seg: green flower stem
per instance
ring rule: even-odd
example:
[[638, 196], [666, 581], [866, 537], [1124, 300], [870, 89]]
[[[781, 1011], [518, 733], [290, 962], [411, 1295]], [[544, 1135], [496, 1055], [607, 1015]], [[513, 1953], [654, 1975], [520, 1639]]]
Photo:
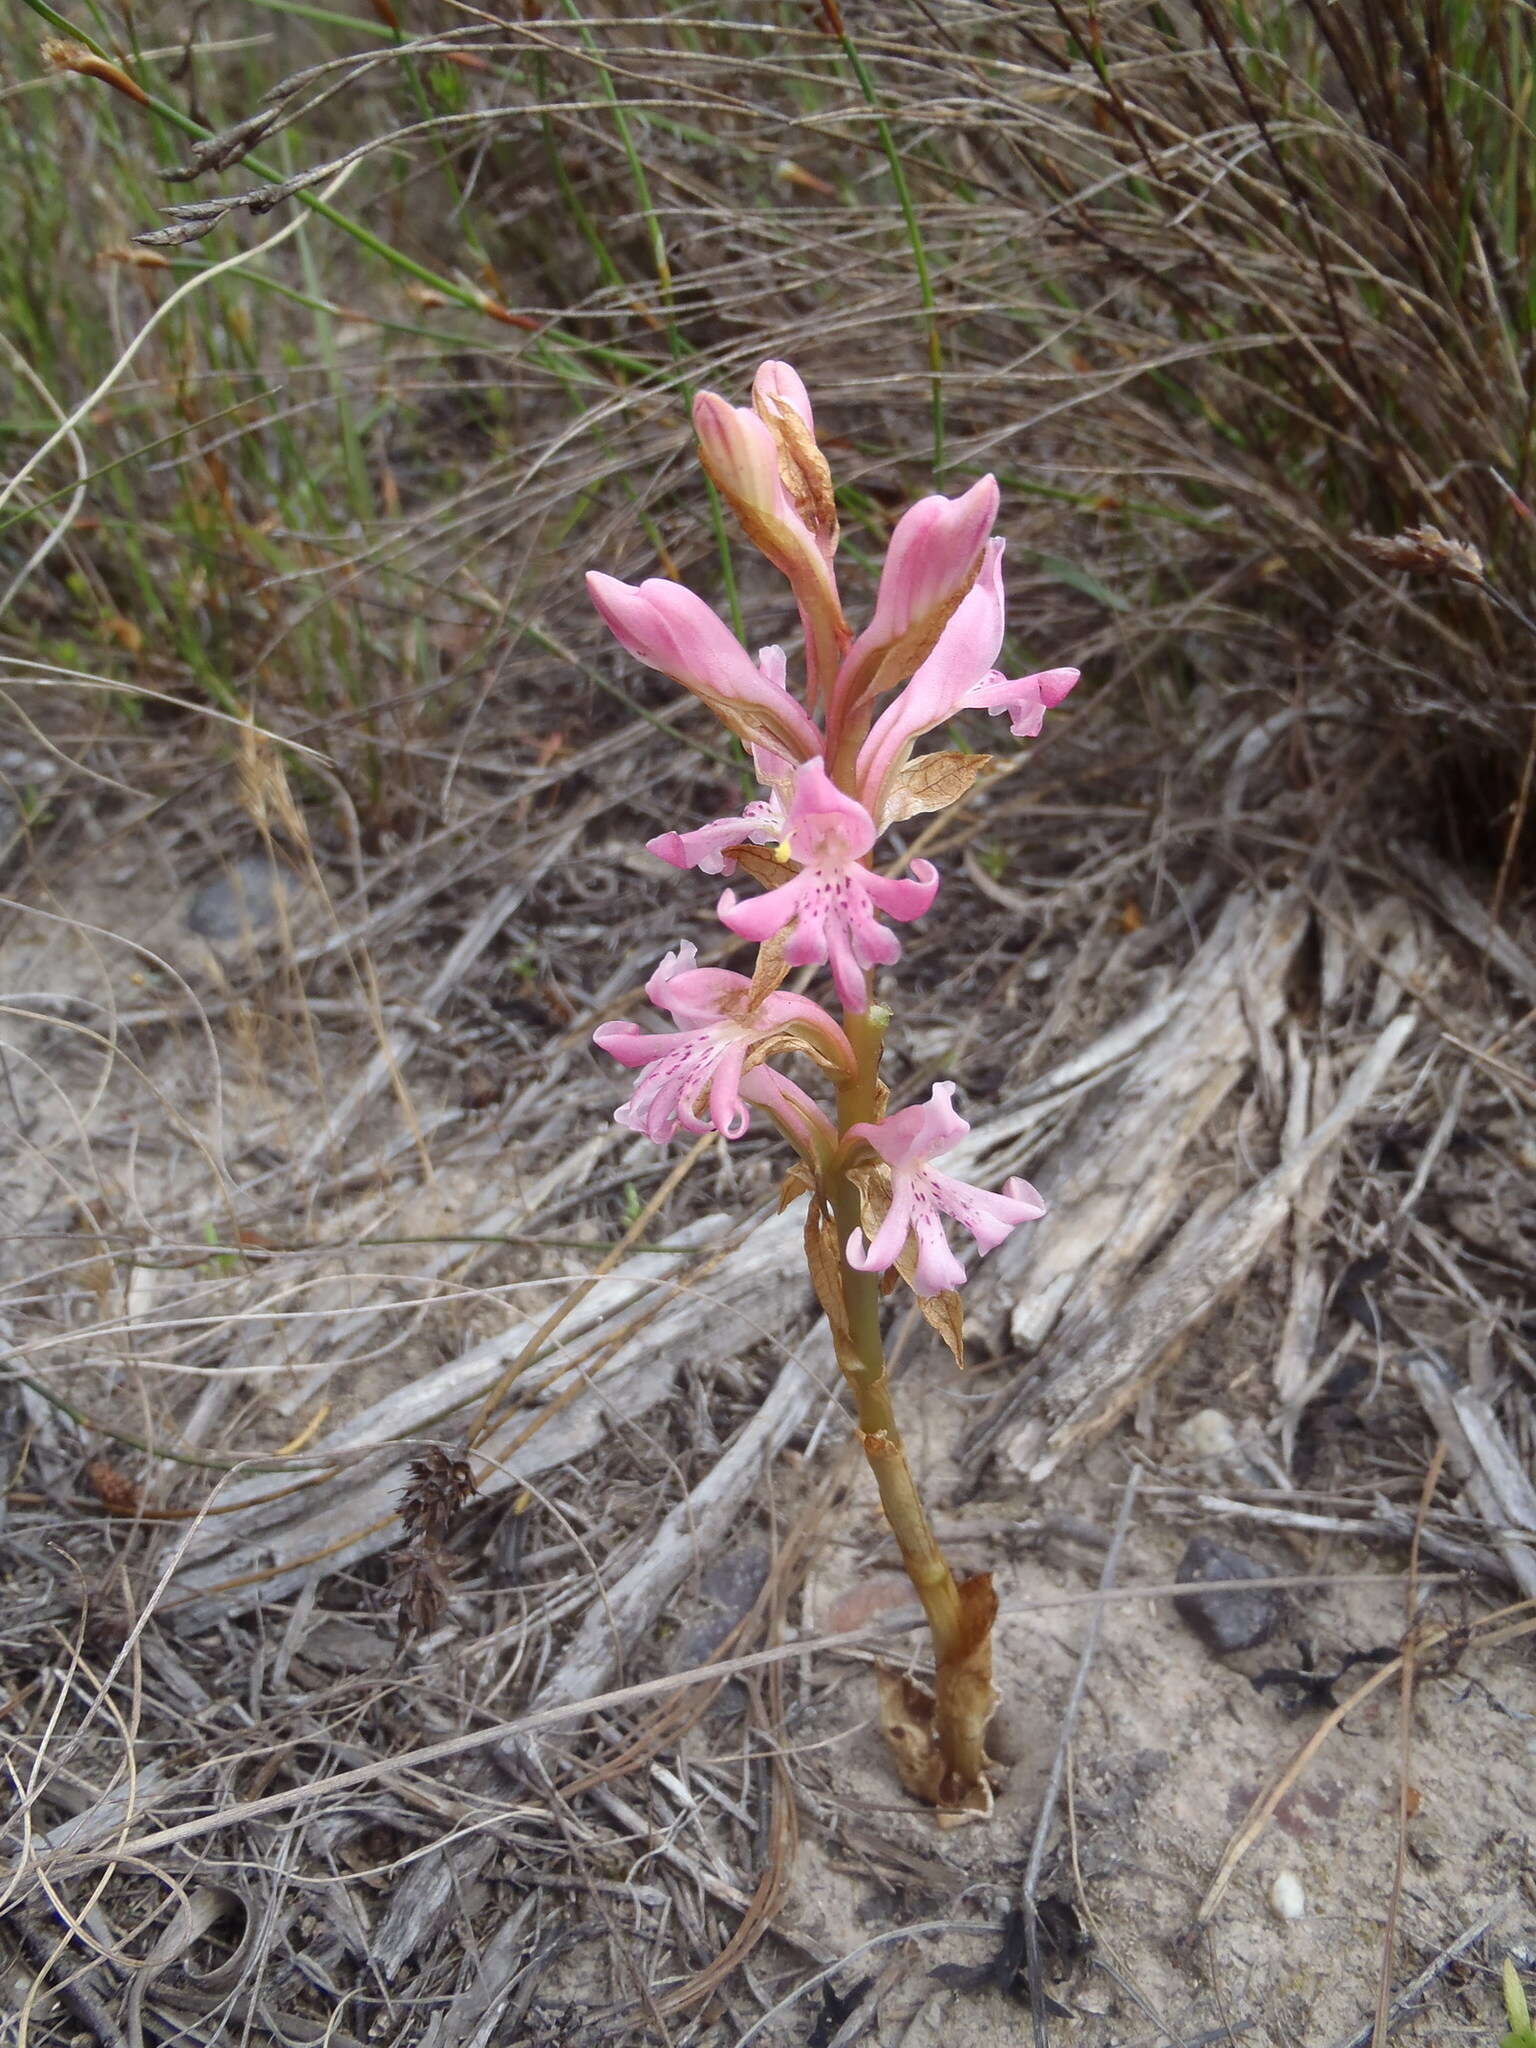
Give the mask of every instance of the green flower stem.
[[[935, 1730], [949, 1780], [967, 1788], [979, 1782], [984, 1766], [982, 1732], [973, 1715], [950, 1712], [944, 1673], [965, 1651], [963, 1610], [956, 1579], [937, 1541], [910, 1469], [893, 1408], [879, 1318], [880, 1276], [857, 1271], [843, 1259], [841, 1276], [849, 1342], [838, 1339], [838, 1362], [853, 1396], [861, 1443], [877, 1484], [884, 1512], [929, 1624], [938, 1679]], [[877, 1012], [847, 1013], [842, 1022], [858, 1059], [855, 1076], [838, 1090], [839, 1131], [876, 1117], [879, 1066], [883, 1049], [884, 1021]], [[859, 1188], [841, 1171], [835, 1171], [828, 1189], [841, 1245], [862, 1224]]]

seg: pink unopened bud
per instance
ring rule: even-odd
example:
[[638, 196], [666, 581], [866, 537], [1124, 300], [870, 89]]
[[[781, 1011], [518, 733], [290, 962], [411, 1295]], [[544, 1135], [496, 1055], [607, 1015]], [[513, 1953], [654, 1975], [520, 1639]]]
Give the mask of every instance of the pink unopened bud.
[[808, 431], [814, 433], [814, 421], [808, 392], [798, 373], [787, 363], [771, 360], [763, 363], [756, 373], [753, 384], [754, 410], [769, 423], [780, 408], [787, 407], [799, 417]]
[[590, 571], [585, 580], [594, 605], [622, 646], [638, 660], [668, 675], [710, 704], [722, 721], [749, 744], [766, 744], [797, 761], [817, 752], [822, 741], [816, 727], [787, 692], [780, 674], [766, 676], [725, 624], [703, 600], [682, 585], [663, 579], [650, 579], [634, 587], [601, 572]]
[[693, 403], [702, 464], [737, 516], [748, 539], [790, 582], [805, 630], [807, 703], [814, 710], [835, 672], [848, 639], [831, 565], [837, 542], [837, 521], [830, 474], [812, 432], [809, 401], [799, 376], [786, 364], [768, 363], [761, 368], [754, 389], [758, 410], [732, 407], [715, 393], [700, 392]]
[[956, 500], [937, 495], [920, 500], [901, 517], [892, 534], [882, 572], [874, 617], [862, 640], [893, 642], [936, 611], [947, 616], [974, 581], [986, 542], [998, 515], [999, 493], [995, 479], [988, 474]]
[[785, 495], [780, 484], [778, 450], [773, 435], [763, 420], [751, 409], [734, 407], [715, 393], [700, 392], [694, 402], [693, 417], [704, 465], [709, 475], [740, 514], [749, 510], [766, 519], [782, 516]]
[[854, 712], [860, 704], [912, 675], [931, 653], [948, 622], [976, 582], [983, 563], [985, 544], [998, 512], [999, 494], [995, 479], [988, 474], [956, 500], [934, 495], [918, 502], [901, 517], [892, 534], [882, 572], [874, 617], [843, 658], [832, 693], [829, 732]]

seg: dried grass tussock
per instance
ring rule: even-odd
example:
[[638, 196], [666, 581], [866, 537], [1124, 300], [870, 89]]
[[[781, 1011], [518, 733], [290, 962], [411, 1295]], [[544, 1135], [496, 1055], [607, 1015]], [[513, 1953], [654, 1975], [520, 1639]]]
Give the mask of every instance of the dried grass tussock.
[[[49, 2043], [796, 2044], [1497, 2041], [1500, 1962], [1536, 1965], [1530, 1853], [1536, 1578], [1536, 1000], [1531, 41], [1515, 6], [926, 4], [752, 9], [48, 6], [29, 0], [3, 70], [0, 543], [0, 2037]], [[618, 1125], [590, 1029], [632, 1012], [687, 903], [637, 843], [718, 796], [733, 767], [701, 716], [602, 644], [578, 572], [686, 576], [758, 642], [787, 634], [777, 598], [686, 490], [688, 397], [792, 356], [837, 456], [846, 582], [872, 568], [906, 497], [998, 473], [1020, 660], [1071, 659], [1085, 678], [1047, 736], [900, 842], [942, 870], [941, 914], [909, 938], [891, 1084], [911, 1101], [953, 1071], [973, 1126], [955, 1171], [1038, 1181], [1051, 1214], [973, 1272], [964, 1378], [915, 1321], [889, 1336], [946, 1549], [997, 1579], [1006, 1779], [991, 1826], [941, 1838], [895, 1786], [875, 1728], [875, 1663], [924, 1679], [908, 1587], [849, 1459], [847, 1410], [760, 1139], [660, 1152]], [[1264, 1645], [1215, 1655], [1173, 1604], [1193, 1532], [1250, 1552], [1275, 1625]]]

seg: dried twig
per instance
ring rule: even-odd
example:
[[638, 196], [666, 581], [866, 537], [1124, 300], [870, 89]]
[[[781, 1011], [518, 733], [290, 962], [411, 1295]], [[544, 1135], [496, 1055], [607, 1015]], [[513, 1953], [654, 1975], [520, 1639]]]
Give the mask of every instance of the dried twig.
[[[1064, 1779], [1077, 1719], [1086, 1692], [1087, 1680], [1097, 1648], [1104, 1609], [1102, 1603], [1092, 1609], [1064, 1714], [1021, 1887], [1032, 2033], [1036, 2048], [1047, 2048], [1048, 2035], [1037, 1904], [1038, 1885]], [[1135, 1466], [1128, 1476], [1098, 1582], [1101, 1592], [1111, 1589], [1130, 1525], [1142, 1468]]]

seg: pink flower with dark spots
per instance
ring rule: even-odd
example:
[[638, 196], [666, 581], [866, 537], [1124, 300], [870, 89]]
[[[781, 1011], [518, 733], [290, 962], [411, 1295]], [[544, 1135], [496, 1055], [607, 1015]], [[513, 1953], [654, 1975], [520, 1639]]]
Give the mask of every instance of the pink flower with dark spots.
[[650, 1034], [635, 1022], [616, 1020], [598, 1026], [593, 1041], [625, 1066], [642, 1069], [629, 1101], [615, 1113], [615, 1120], [663, 1144], [680, 1129], [697, 1133], [712, 1128], [727, 1138], [738, 1138], [748, 1129], [751, 1071], [776, 1048], [798, 1043], [829, 1065], [851, 1073], [855, 1059], [844, 1033], [829, 1014], [810, 998], [776, 989], [753, 1004], [751, 980], [730, 970], [698, 967], [696, 948], [686, 941], [662, 960], [646, 985], [647, 999], [673, 1017], [678, 1030]]
[[895, 779], [910, 758], [915, 741], [962, 712], [975, 709], [1008, 714], [1015, 737], [1037, 736], [1046, 711], [1060, 705], [1079, 678], [1079, 670], [1068, 668], [1048, 670], [1010, 681], [995, 668], [1004, 637], [1005, 605], [1002, 578], [1003, 540], [988, 542], [979, 575], [946, 624], [934, 648], [875, 723], [857, 756], [856, 785], [859, 798], [878, 822], [883, 820], [886, 802]]
[[878, 1122], [852, 1125], [846, 1137], [865, 1141], [891, 1169], [891, 1204], [871, 1243], [859, 1229], [851, 1233], [846, 1250], [849, 1265], [863, 1272], [884, 1272], [900, 1259], [910, 1240], [915, 1240], [914, 1292], [930, 1297], [960, 1286], [966, 1271], [949, 1245], [941, 1218], [948, 1215], [970, 1233], [983, 1255], [1000, 1245], [1018, 1225], [1040, 1219], [1048, 1207], [1033, 1186], [1019, 1178], [1008, 1179], [1001, 1194], [984, 1190], [933, 1169], [929, 1161], [955, 1146], [971, 1127], [953, 1108], [954, 1082], [935, 1083], [928, 1103], [912, 1106]]
[[877, 920], [879, 911], [906, 923], [927, 912], [938, 889], [938, 872], [927, 860], [914, 861], [909, 879], [880, 876], [863, 863], [877, 836], [875, 824], [864, 807], [833, 784], [820, 757], [800, 765], [785, 820], [782, 856], [799, 864], [799, 872], [762, 896], [742, 902], [729, 890], [719, 899], [718, 914], [729, 929], [760, 944], [793, 925], [782, 955], [789, 966], [828, 963], [839, 999], [848, 1011], [861, 1012], [868, 1007], [867, 969], [896, 961], [902, 948], [895, 934]]

